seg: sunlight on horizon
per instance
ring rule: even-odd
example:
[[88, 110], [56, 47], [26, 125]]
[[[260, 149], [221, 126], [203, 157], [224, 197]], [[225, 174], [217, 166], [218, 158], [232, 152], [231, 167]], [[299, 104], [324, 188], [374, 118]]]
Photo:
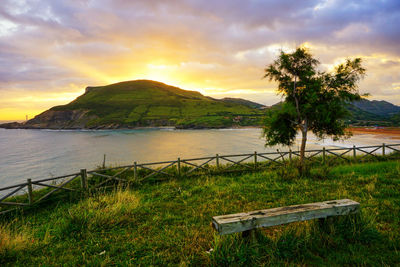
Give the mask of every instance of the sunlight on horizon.
[[[89, 1], [31, 1], [20, 1], [4, 0], [0, 8], [0, 96], [0, 120], [25, 119], [25, 115], [32, 117], [56, 105], [67, 104], [83, 93], [86, 86], [101, 86], [124, 81], [143, 79], [158, 81], [187, 90], [195, 90], [210, 97], [240, 97], [266, 105], [272, 105], [281, 100], [275, 93], [276, 84], [262, 78], [266, 66], [274, 61], [281, 50], [289, 52], [301, 46], [309, 48], [311, 53], [321, 62], [322, 71], [329, 71], [347, 58], [361, 57], [368, 74], [359, 86], [361, 93], [371, 93], [371, 100], [385, 100], [400, 106], [400, 53], [398, 47], [398, 29], [389, 25], [397, 25], [397, 10], [389, 1], [366, 4], [364, 9], [354, 2], [319, 1], [307, 3], [297, 2], [290, 5], [277, 1], [272, 5], [266, 1], [241, 1], [224, 5], [194, 1]], [[336, 17], [347, 19], [333, 20], [332, 13]]]

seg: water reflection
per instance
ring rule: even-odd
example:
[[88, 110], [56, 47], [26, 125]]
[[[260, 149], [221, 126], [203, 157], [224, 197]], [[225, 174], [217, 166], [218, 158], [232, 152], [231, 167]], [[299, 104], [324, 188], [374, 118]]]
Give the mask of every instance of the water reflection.
[[[25, 130], [10, 130], [0, 129], [0, 186], [12, 185], [30, 178], [35, 179], [40, 177], [55, 176], [76, 172], [81, 168], [91, 169], [102, 164], [104, 153], [108, 165], [121, 165], [131, 164], [135, 161], [142, 163], [169, 160], [173, 160], [179, 157], [186, 158], [209, 156], [217, 154], [221, 155], [260, 152], [273, 152], [277, 149], [287, 152], [288, 147], [264, 147], [264, 141], [261, 137], [261, 130], [256, 128], [247, 129], [193, 130], [149, 129], [127, 130], [81, 131]], [[331, 147], [345, 147], [375, 145], [386, 143], [400, 143], [400, 138], [391, 138], [387, 136], [366, 134], [356, 135], [345, 141], [334, 141], [330, 139], [319, 140], [310, 133], [307, 149], [316, 149], [322, 146]], [[300, 137], [292, 148], [296, 151], [299, 147]]]

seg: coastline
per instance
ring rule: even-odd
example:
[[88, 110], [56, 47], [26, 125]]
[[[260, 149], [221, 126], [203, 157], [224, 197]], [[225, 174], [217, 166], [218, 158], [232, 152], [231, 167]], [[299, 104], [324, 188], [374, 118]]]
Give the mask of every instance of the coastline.
[[88, 128], [82, 127], [42, 127], [38, 126], [26, 125], [22, 122], [8, 122], [0, 124], [0, 129], [18, 129], [41, 130], [55, 130], [53, 131], [62, 130], [87, 130], [91, 131], [102, 130], [129, 130], [152, 129], [162, 129], [185, 130], [200, 130], [205, 129], [203, 130], [214, 129], [231, 129], [262, 128], [262, 126], [254, 126], [250, 125], [242, 126], [238, 125], [224, 126], [217, 126], [209, 127], [200, 125], [196, 126], [184, 126], [180, 125], [170, 126], [144, 126], [128, 127], [113, 125], [109, 126]]
[[160, 130], [201, 130], [222, 129], [253, 129], [262, 128], [262, 126], [242, 126], [220, 127], [187, 127], [165, 126], [150, 126], [128, 127], [106, 128], [50, 128], [28, 127], [3, 127], [0, 124], [0, 129], [13, 130], [17, 129], [32, 130], [38, 130], [67, 131], [94, 131], [117, 130], [147, 130], [151, 129]]
[[370, 134], [379, 135], [383, 135], [388, 137], [399, 138], [400, 136], [400, 127], [349, 127], [348, 129], [355, 135]]
[[[222, 129], [261, 129], [263, 126], [246, 126], [234, 125], [227, 127], [206, 127], [202, 126], [196, 127], [190, 127], [168, 126], [146, 126], [130, 127], [100, 128], [63, 128], [29, 127], [25, 127], [19, 123], [18, 127], [7, 127], [3, 124], [0, 124], [0, 129], [17, 129], [40, 130], [52, 130], [56, 131], [69, 130], [69, 131], [74, 130], [93, 131], [116, 130], [141, 130], [156, 129], [163, 130], [163, 129], [170, 130], [199, 130]], [[368, 134], [381, 135], [396, 137], [400, 137], [400, 127], [379, 127], [362, 126], [358, 127], [347, 127], [354, 135]], [[10, 123], [5, 123], [6, 124]]]

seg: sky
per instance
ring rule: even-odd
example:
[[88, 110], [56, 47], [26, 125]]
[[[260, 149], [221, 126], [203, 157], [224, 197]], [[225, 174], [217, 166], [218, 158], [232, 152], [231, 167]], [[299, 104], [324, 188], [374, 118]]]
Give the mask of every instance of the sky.
[[53, 106], [68, 103], [83, 93], [86, 86], [95, 86], [136, 79], [152, 79], [217, 98], [228, 97], [240, 97], [271, 106], [282, 99], [276, 93], [276, 84], [263, 78], [265, 67], [275, 59], [281, 50], [289, 52], [300, 46], [307, 47], [314, 56], [320, 60], [321, 71], [330, 71], [347, 58], [361, 57], [368, 76], [359, 84], [360, 93], [371, 93], [370, 99], [385, 100], [400, 106], [400, 0], [307, 0], [301, 1], [273, 0], [167, 0], [16, 0], [1, 0], [0, 11], [0, 120], [23, 120], [27, 114], [31, 118]]

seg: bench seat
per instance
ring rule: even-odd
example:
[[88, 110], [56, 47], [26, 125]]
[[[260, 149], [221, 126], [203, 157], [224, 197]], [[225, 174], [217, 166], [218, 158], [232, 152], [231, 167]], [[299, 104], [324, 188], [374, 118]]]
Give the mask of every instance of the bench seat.
[[212, 217], [212, 224], [214, 228], [221, 235], [247, 231], [252, 230], [257, 228], [273, 226], [294, 222], [315, 219], [325, 218], [333, 216], [345, 215], [359, 212], [360, 205], [358, 202], [348, 199], [342, 199], [340, 200], [335, 200], [313, 203], [274, 208], [271, 209], [259, 210], [249, 212], [226, 215], [216, 216]]

